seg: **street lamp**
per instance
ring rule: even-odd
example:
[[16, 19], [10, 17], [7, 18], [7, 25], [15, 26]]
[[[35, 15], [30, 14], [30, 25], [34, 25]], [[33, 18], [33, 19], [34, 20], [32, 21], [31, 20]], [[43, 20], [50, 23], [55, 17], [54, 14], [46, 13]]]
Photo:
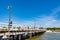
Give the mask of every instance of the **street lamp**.
[[[10, 29], [12, 26], [11, 14], [11, 7], [10, 4], [7, 8], [9, 12], [9, 16], [8, 23], [8, 33], [10, 33]], [[8, 39], [10, 35], [11, 34], [8, 34]]]

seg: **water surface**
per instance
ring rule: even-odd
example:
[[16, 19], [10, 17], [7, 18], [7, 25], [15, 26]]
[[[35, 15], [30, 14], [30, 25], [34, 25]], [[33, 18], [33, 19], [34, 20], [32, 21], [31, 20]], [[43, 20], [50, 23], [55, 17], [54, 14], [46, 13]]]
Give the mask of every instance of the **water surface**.
[[38, 40], [60, 40], [60, 33], [59, 32], [55, 33], [57, 32], [52, 32], [50, 33], [46, 33], [39, 38]]

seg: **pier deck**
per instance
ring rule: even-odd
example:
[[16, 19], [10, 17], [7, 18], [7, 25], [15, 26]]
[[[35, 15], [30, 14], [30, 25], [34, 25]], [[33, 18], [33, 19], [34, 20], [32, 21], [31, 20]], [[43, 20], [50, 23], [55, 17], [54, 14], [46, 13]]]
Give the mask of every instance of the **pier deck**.
[[[31, 36], [32, 37], [42, 32], [45, 32], [47, 30], [45, 29], [39, 29], [35, 30], [31, 29], [33, 30], [10, 30], [8, 33], [8, 30], [4, 31], [0, 31], [0, 36], [2, 39], [4, 35], [5, 37], [5, 34], [8, 38], [9, 35], [11, 40], [11, 38], [14, 39], [15, 39], [15, 36], [18, 36], [16, 38], [19, 40], [25, 39], [30, 37]], [[23, 39], [22, 37], [23, 35]]]

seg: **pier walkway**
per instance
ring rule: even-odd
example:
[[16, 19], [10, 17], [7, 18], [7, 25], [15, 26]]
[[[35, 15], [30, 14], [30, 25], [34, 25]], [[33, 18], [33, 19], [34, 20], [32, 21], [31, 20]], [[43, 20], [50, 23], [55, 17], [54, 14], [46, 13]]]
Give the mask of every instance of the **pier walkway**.
[[[10, 30], [8, 33], [8, 30], [4, 31], [0, 31], [0, 39], [4, 39], [8, 38], [8, 39], [13, 40], [18, 40], [16, 39], [21, 40], [25, 40], [27, 38], [32, 37], [42, 32], [45, 32], [47, 30], [45, 29], [28, 29], [30, 30], [26, 29], [24, 30]], [[9, 36], [9, 38], [7, 37]]]

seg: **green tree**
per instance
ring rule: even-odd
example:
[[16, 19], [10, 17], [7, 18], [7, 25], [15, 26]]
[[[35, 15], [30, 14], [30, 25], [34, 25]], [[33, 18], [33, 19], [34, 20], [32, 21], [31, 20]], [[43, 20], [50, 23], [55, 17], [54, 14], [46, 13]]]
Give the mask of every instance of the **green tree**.
[[20, 26], [16, 28], [19, 30], [22, 28]]

